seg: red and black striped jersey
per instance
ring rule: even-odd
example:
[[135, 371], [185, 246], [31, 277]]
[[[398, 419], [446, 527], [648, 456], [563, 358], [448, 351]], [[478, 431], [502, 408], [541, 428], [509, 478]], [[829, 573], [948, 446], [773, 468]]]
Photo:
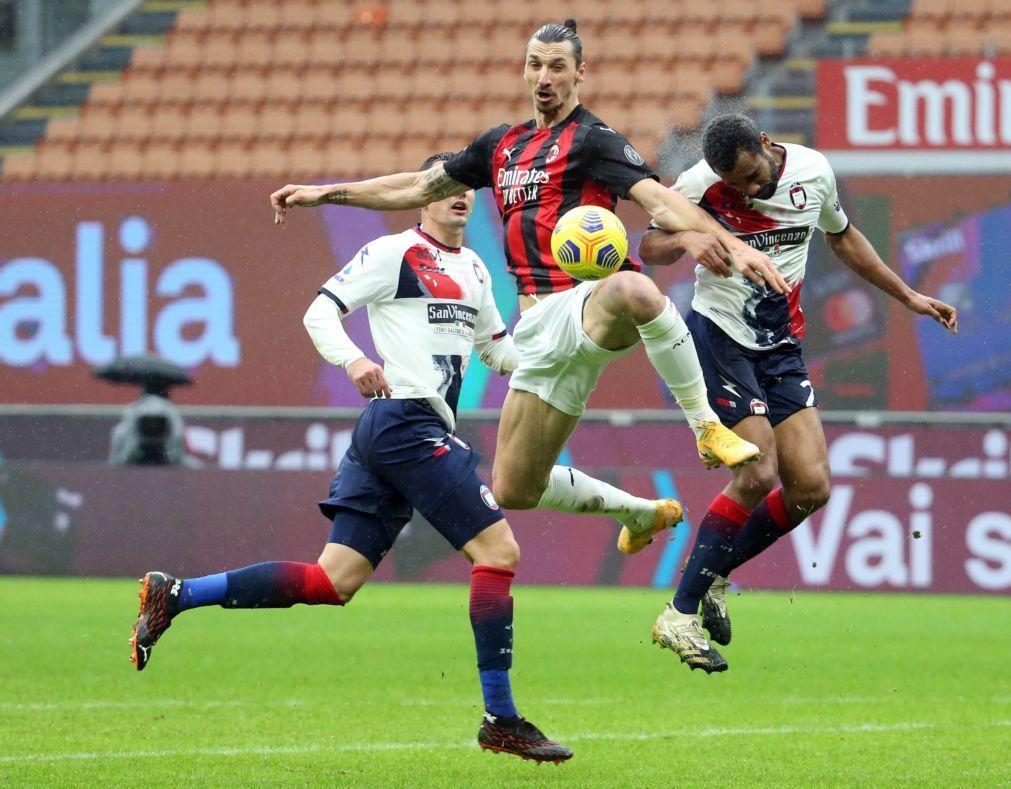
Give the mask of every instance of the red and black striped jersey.
[[509, 272], [515, 277], [520, 294], [539, 294], [566, 290], [578, 283], [558, 267], [551, 254], [550, 236], [560, 215], [579, 205], [594, 205], [614, 210], [618, 198], [626, 198], [633, 185], [647, 178], [659, 179], [627, 140], [579, 104], [565, 120], [549, 128], [537, 128], [534, 119], [515, 126], [503, 125], [486, 131], [444, 164], [448, 176], [473, 188], [492, 187], [504, 225], [504, 247]]

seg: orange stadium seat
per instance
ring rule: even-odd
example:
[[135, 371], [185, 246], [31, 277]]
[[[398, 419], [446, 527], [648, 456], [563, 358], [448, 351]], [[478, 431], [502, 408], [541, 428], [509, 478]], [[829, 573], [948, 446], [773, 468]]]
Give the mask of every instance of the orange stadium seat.
[[185, 33], [201, 34], [210, 27], [211, 22], [209, 9], [206, 7], [195, 7], [191, 6], [180, 9], [177, 15], [173, 30]]
[[336, 133], [350, 133], [336, 105], [332, 103], [313, 102], [300, 104], [295, 110], [294, 121], [294, 138], [299, 141], [314, 140], [322, 140]]
[[268, 85], [266, 71], [250, 68], [238, 71], [233, 74], [229, 83], [227, 98], [230, 103], [246, 103], [257, 104], [265, 98]]
[[971, 6], [976, 8], [980, 17], [992, 24], [998, 24], [1005, 23], [1011, 19], [1011, 5], [1005, 0], [973, 0]]
[[[321, 0], [315, 11], [315, 28], [320, 29], [327, 29], [333, 31], [345, 30], [353, 21], [353, 9], [351, 3], [339, 2], [325, 2]], [[398, 12], [404, 6], [414, 7], [414, 3], [404, 3], [398, 2], [395, 7]]]
[[[141, 47], [135, 48], [132, 53], [129, 68], [129, 72], [158, 72], [167, 66], [176, 53], [176, 47], [171, 45], [167, 47], [159, 46]], [[181, 43], [179, 47], [179, 57], [184, 59], [186, 47], [190, 41], [196, 39], [180, 38]]]
[[110, 108], [118, 108], [124, 102], [124, 83], [104, 83], [101, 82], [92, 84], [89, 90], [87, 102], [90, 106], [102, 106]]
[[947, 28], [947, 54], [952, 57], [965, 56], [981, 56], [985, 53], [987, 37], [987, 30], [983, 28], [977, 28], [967, 22], [963, 24], [954, 23]]
[[35, 153], [8, 156], [3, 158], [2, 178], [6, 181], [25, 181], [32, 180], [36, 175], [36, 162], [37, 158]]
[[47, 144], [38, 148], [35, 170], [39, 178], [43, 180], [64, 180], [69, 178], [74, 166], [74, 150], [68, 146], [63, 145]]
[[162, 104], [187, 104], [192, 103], [195, 78], [193, 72], [180, 69], [176, 69], [165, 72], [161, 77], [153, 95], [147, 100]]
[[906, 35], [906, 54], [917, 57], [936, 57], [944, 54], [947, 46], [946, 36], [943, 31], [929, 28], [922, 28], [909, 31]]
[[141, 146], [134, 144], [118, 144], [111, 149], [106, 169], [107, 177], [114, 180], [138, 180], [144, 175], [144, 152]]
[[309, 55], [308, 38], [304, 30], [290, 30], [280, 33], [274, 37], [271, 43], [271, 53], [265, 66], [289, 68], [303, 68], [309, 63]]
[[237, 37], [235, 53], [230, 57], [228, 65], [233, 65], [238, 68], [250, 67], [263, 68], [271, 64], [273, 53], [273, 37], [270, 33], [263, 31], [246, 31]]
[[183, 122], [187, 142], [199, 140], [206, 141], [214, 141], [220, 137], [222, 128], [222, 115], [218, 107], [194, 106], [186, 115]]
[[274, 140], [284, 141], [291, 137], [295, 131], [294, 114], [287, 105], [271, 106], [264, 107], [260, 114], [257, 129], [257, 137]]
[[134, 72], [130, 71], [121, 87], [122, 99], [122, 104], [149, 104], [154, 103], [162, 99], [162, 84], [163, 78], [154, 72]]
[[204, 38], [200, 51], [198, 61], [192, 65], [205, 68], [215, 68], [225, 70], [232, 68], [236, 65], [236, 48], [241, 37], [229, 31], [212, 31]]
[[327, 175], [324, 164], [325, 160], [323, 145], [319, 140], [313, 143], [302, 142], [289, 148], [288, 166], [291, 176], [299, 181], [323, 177]]
[[285, 9], [283, 4], [270, 2], [248, 3], [244, 15], [245, 28], [259, 30], [273, 31], [282, 27]]
[[73, 154], [73, 169], [71, 175], [75, 180], [100, 180], [106, 177], [111, 156], [109, 149], [101, 143], [87, 143], [75, 147]]
[[275, 140], [264, 140], [255, 144], [250, 150], [249, 160], [250, 164], [249, 171], [250, 175], [261, 178], [287, 178], [288, 158], [286, 147]]
[[142, 153], [142, 160], [141, 164], [143, 177], [154, 180], [163, 180], [175, 178], [178, 172], [180, 153], [179, 147], [176, 143], [165, 141], [151, 143], [145, 147]]
[[215, 30], [235, 31], [245, 27], [247, 8], [242, 0], [216, 0], [209, 6], [208, 27]]
[[187, 143], [182, 147], [178, 168], [178, 175], [182, 178], [207, 178], [214, 175], [216, 164], [214, 153], [208, 146]]
[[221, 137], [226, 140], [247, 140], [256, 136], [259, 122], [259, 113], [254, 107], [248, 104], [234, 104], [229, 107], [224, 116], [221, 128]]
[[283, 30], [307, 33], [313, 29], [319, 24], [317, 11], [320, 4], [303, 0], [295, 0], [291, 2], [285, 3], [279, 27]]
[[216, 105], [226, 102], [229, 98], [230, 81], [229, 77], [225, 72], [213, 70], [204, 70], [197, 74], [192, 86], [192, 98], [195, 103]]
[[81, 136], [81, 124], [80, 117], [58, 117], [50, 119], [45, 127], [44, 137], [46, 141], [64, 144], [71, 144], [76, 142]]
[[219, 145], [214, 151], [214, 176], [219, 178], [238, 177], [249, 177], [252, 168], [250, 159], [251, 155], [249, 142], [234, 140]]
[[882, 31], [873, 33], [868, 42], [868, 54], [876, 57], [889, 58], [902, 57], [905, 53], [907, 41], [905, 31]]
[[[105, 139], [111, 139], [114, 135], [117, 140], [127, 140], [142, 141], [147, 139], [151, 134], [153, 126], [151, 113], [145, 107], [126, 106], [115, 116], [96, 113], [86, 113], [82, 130], [84, 138]], [[93, 123], [95, 130], [92, 134]]]
[[[117, 115], [103, 107], [90, 107], [80, 117], [80, 122], [78, 130], [78, 139], [92, 141], [96, 140], [103, 141], [109, 140], [124, 133], [121, 129], [121, 118], [125, 116], [131, 121], [135, 116], [147, 119], [147, 111], [143, 108], [126, 108]], [[149, 124], [142, 120], [138, 124], [145, 124], [140, 132], [136, 136], [146, 136], [149, 130]], [[132, 136], [127, 132], [126, 137]]]
[[176, 143], [186, 140], [187, 124], [187, 112], [185, 106], [174, 104], [157, 105], [151, 114], [149, 139], [153, 141], [170, 141]]

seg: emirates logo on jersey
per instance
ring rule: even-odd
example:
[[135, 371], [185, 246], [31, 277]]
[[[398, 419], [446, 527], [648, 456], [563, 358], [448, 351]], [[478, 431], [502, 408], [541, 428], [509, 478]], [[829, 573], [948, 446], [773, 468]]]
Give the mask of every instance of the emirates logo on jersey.
[[807, 203], [807, 197], [806, 192], [802, 184], [798, 182], [794, 182], [789, 189], [789, 196], [793, 205], [796, 209], [801, 210], [805, 208]]

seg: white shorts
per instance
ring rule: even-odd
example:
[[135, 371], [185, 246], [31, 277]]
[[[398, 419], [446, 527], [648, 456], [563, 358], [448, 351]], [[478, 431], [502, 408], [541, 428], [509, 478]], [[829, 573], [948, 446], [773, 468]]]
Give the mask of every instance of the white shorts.
[[512, 374], [509, 384], [511, 388], [529, 392], [561, 411], [572, 416], [581, 416], [603, 370], [609, 363], [630, 353], [635, 346], [615, 351], [599, 348], [582, 329], [584, 303], [598, 282], [588, 280], [569, 290], [547, 295], [525, 311], [512, 333], [519, 356], [519, 366]]

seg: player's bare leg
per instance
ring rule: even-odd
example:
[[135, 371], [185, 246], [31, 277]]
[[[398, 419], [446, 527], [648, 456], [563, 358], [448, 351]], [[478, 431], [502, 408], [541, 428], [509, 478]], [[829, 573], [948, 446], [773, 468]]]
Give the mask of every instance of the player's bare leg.
[[734, 469], [755, 461], [759, 455], [759, 449], [723, 426], [709, 404], [702, 371], [690, 332], [675, 308], [648, 277], [634, 272], [619, 272], [599, 282], [584, 305], [583, 328], [589, 338], [602, 349], [617, 350], [627, 348], [641, 341], [654, 368], [674, 395], [696, 437], [700, 458], [709, 469], [723, 464]]
[[618, 520], [623, 526], [622, 535], [629, 535], [629, 554], [648, 544], [657, 532], [674, 526], [682, 520], [681, 504], [673, 499], [651, 500], [637, 497], [571, 467], [554, 465], [579, 418], [568, 415], [526, 391], [509, 389], [500, 420], [493, 472], [493, 491], [498, 502], [507, 509], [525, 509], [538, 508], [570, 513], [603, 515]]

